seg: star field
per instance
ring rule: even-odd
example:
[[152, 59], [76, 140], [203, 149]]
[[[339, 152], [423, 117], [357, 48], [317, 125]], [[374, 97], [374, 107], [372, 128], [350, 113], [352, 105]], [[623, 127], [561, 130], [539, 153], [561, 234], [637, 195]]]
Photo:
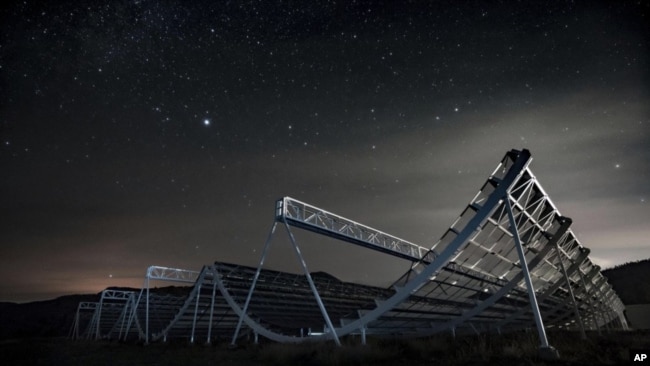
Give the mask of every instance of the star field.
[[[459, 214], [507, 150], [529, 148], [534, 156], [533, 170], [561, 212], [574, 220], [573, 228], [584, 245], [592, 249], [592, 259], [605, 267], [649, 257], [650, 137], [648, 3], [641, 1], [460, 3], [453, 1], [313, 1], [305, 3], [254, 1], [115, 1], [18, 1], [0, 10], [0, 163], [3, 173], [0, 182], [0, 251], [0, 301], [23, 301], [81, 292], [97, 292], [110, 285], [140, 286], [147, 265], [196, 269], [217, 259], [255, 266], [272, 220], [275, 199], [288, 195], [423, 245], [432, 245]], [[384, 285], [404, 271], [408, 264], [303, 233], [299, 239], [311, 270], [325, 270], [344, 279]], [[285, 271], [295, 268], [295, 259], [278, 244], [268, 265]]]

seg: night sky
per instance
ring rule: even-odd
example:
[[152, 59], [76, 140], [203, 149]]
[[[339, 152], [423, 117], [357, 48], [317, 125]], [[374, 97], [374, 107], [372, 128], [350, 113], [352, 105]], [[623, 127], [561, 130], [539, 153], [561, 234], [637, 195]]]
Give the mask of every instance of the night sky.
[[[96, 293], [108, 286], [142, 286], [146, 267], [156, 265], [198, 270], [216, 260], [255, 266], [274, 218], [275, 199], [287, 195], [425, 246], [432, 246], [469, 202], [508, 149], [530, 149], [534, 158], [531, 169], [562, 214], [573, 218], [573, 229], [595, 263], [606, 267], [650, 257], [650, 46], [647, 28], [650, 15], [649, 1], [522, 2], [442, 1], [117, 1], [14, 1], [0, 9], [0, 301], [30, 301], [74, 293]], [[408, 269], [408, 262], [294, 229], [310, 271], [325, 270], [344, 280], [385, 285]], [[277, 230], [266, 268], [301, 271], [283, 230]]]

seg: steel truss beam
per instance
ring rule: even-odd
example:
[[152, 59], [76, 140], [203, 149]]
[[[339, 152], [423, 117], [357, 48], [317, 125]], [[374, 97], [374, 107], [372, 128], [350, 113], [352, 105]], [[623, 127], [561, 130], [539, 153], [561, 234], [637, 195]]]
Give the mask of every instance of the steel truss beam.
[[150, 266], [147, 271], [146, 277], [150, 280], [158, 280], [178, 282], [195, 283], [200, 273], [196, 271], [183, 269], [173, 268], [158, 266]]
[[505, 199], [505, 203], [513, 236], [515, 240], [515, 245], [520, 259], [520, 263], [524, 276], [532, 309], [540, 338], [541, 346], [544, 348], [549, 348], [549, 344], [546, 335], [543, 320], [539, 308], [535, 293], [535, 290], [531, 278], [523, 246], [517, 228], [517, 224], [510, 201], [511, 197], [508, 195]]
[[276, 202], [276, 221], [283, 222], [290, 225], [308, 230], [340, 240], [363, 246], [408, 260], [421, 260], [429, 249], [346, 218], [289, 197], [284, 197]]

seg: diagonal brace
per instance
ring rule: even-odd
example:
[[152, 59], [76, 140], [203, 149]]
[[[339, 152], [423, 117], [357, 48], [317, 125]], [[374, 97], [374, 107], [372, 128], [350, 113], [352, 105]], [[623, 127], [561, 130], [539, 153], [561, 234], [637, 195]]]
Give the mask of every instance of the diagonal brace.
[[525, 255], [519, 234], [517, 228], [517, 223], [515, 219], [510, 201], [511, 197], [508, 193], [504, 199], [507, 212], [513, 237], [514, 237], [515, 245], [520, 261], [520, 263], [524, 276], [528, 291], [529, 298], [539, 335], [541, 345], [539, 350], [553, 350], [553, 348], [549, 346], [543, 322], [535, 294], [535, 292], [527, 264]]

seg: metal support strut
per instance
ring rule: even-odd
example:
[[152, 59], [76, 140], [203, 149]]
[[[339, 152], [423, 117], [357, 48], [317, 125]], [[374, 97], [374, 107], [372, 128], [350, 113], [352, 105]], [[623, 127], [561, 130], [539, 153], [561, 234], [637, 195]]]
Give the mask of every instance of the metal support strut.
[[563, 275], [567, 284], [567, 286], [573, 306], [574, 306], [575, 316], [577, 319], [581, 334], [581, 339], [585, 340], [587, 338], [582, 319], [580, 313], [578, 305], [576, 301], [569, 276], [565, 266], [562, 259], [562, 254], [558, 243], [555, 241], [555, 248], [557, 252], [560, 265]]
[[543, 322], [535, 294], [535, 292], [526, 260], [525, 254], [517, 228], [517, 222], [516, 222], [510, 201], [511, 197], [508, 194], [504, 199], [507, 212], [513, 237], [515, 242], [515, 246], [519, 257], [521, 268], [523, 272], [533, 313], [541, 344], [540, 349], [540, 355], [544, 358], [552, 358], [556, 359], [560, 356], [555, 349], [549, 345], [546, 334]]
[[[231, 343], [232, 347], [236, 344], [236, 340], [239, 334], [244, 318], [244, 316], [247, 312], [250, 301], [261, 271], [269, 248], [271, 243], [271, 240], [276, 229], [277, 223], [278, 222], [274, 222], [270, 231], [263, 249], [260, 261], [249, 290], [244, 306], [242, 310], [242, 315], [240, 315]], [[215, 273], [215, 276], [219, 275]], [[257, 338], [257, 332], [256, 335]]]
[[286, 221], [285, 220], [284, 224], [288, 233], [296, 254], [301, 264], [308, 282], [327, 325], [337, 346], [341, 346], [341, 344], [334, 327], [324, 305], [316, 288], [312, 278], [309, 272], [303, 257], [292, 233]]

